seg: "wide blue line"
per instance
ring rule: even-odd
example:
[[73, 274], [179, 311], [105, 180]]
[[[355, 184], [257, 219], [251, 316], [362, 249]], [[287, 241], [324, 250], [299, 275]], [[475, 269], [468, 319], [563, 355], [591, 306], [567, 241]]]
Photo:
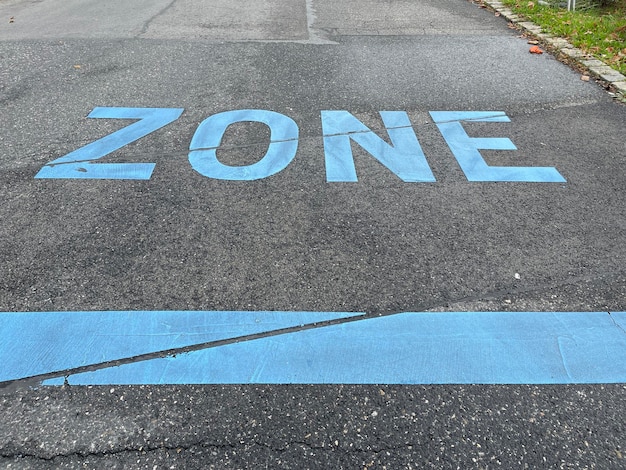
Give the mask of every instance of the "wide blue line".
[[[70, 384], [186, 384], [307, 383], [330, 384], [346, 383], [365, 384], [556, 384], [579, 383], [626, 383], [626, 312], [567, 312], [551, 313], [529, 312], [464, 312], [422, 313], [408, 312], [384, 317], [371, 318], [215, 347], [166, 358], [154, 359], [71, 376], [67, 379]], [[49, 386], [64, 383], [61, 379], [44, 382]]]
[[298, 326], [318, 322], [362, 315], [361, 313], [309, 312], [175, 311], [92, 311], [88, 312], [0, 312], [0, 382], [22, 378], [117, 360], [151, 353]]

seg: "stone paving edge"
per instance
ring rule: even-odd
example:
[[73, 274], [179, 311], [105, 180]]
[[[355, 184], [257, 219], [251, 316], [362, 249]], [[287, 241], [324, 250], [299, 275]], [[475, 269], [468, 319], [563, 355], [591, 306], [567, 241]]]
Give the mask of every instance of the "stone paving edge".
[[569, 61], [573, 61], [577, 67], [586, 71], [597, 80], [602, 82], [609, 91], [617, 98], [626, 101], [626, 77], [603, 62], [587, 54], [580, 49], [576, 48], [565, 39], [558, 37], [552, 36], [543, 32], [541, 27], [530, 21], [523, 19], [516, 14], [509, 8], [497, 0], [482, 0], [481, 3], [491, 8], [504, 18], [515, 25], [529, 35], [533, 36], [541, 42], [552, 52], [556, 54], [562, 54]]

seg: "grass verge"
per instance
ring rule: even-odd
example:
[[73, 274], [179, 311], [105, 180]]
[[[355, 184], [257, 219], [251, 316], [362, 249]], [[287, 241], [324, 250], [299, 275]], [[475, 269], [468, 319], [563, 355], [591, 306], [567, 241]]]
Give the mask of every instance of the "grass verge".
[[575, 12], [569, 12], [563, 8], [544, 5], [540, 5], [538, 0], [500, 0], [518, 15], [527, 19], [542, 27], [545, 32], [554, 36], [566, 38], [572, 45], [597, 58], [613, 68], [626, 75], [626, 0], [619, 0], [612, 2], [610, 6], [605, 7], [583, 8], [579, 7]]

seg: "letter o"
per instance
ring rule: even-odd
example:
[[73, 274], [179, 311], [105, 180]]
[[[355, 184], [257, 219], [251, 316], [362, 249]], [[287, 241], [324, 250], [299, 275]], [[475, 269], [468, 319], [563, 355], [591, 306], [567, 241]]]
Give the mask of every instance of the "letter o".
[[[292, 161], [296, 154], [298, 145], [299, 131], [297, 124], [289, 117], [273, 111], [248, 109], [230, 111], [214, 114], [200, 123], [190, 143], [189, 161], [193, 169], [204, 176], [222, 180], [250, 181], [265, 178], [281, 171]], [[265, 155], [256, 163], [244, 166], [229, 166], [222, 163], [217, 159], [216, 152], [229, 125], [239, 122], [260, 122], [266, 124], [270, 129], [271, 133], [269, 146]]]

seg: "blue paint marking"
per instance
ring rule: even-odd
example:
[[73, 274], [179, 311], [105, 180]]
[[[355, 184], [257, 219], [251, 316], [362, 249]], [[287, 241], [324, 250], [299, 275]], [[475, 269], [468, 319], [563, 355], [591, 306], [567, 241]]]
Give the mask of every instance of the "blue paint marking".
[[[265, 178], [281, 171], [292, 161], [296, 154], [298, 146], [299, 129], [296, 123], [290, 118], [282, 114], [266, 110], [252, 110], [248, 109], [224, 112], [213, 115], [203, 121], [198, 127], [190, 144], [189, 162], [194, 169], [203, 176], [223, 180], [249, 181]], [[220, 162], [217, 157], [217, 150], [221, 143], [224, 134], [229, 125], [239, 122], [260, 122], [266, 124], [271, 130], [270, 144], [266, 153], [259, 161], [251, 165], [243, 166], [229, 166]]]
[[[550, 313], [528, 312], [484, 312], [402, 313], [381, 317], [365, 317], [361, 314], [289, 312], [75, 312], [71, 313], [40, 313], [2, 314], [1, 349], [2, 381], [123, 358], [145, 353], [279, 329], [329, 319], [347, 319], [341, 323], [266, 336], [157, 359], [153, 359], [71, 375], [67, 379], [70, 384], [94, 384], [286, 383], [494, 384], [626, 383], [626, 312], [568, 312]], [[45, 380], [44, 385], [60, 385], [64, 378]]]
[[[69, 384], [98, 384], [277, 383], [436, 384], [528, 384], [615, 383], [626, 382], [626, 312], [611, 313], [599, 312], [547, 313], [525, 312], [509, 313], [477, 312], [415, 313], [409, 312], [384, 317], [372, 318], [196, 351], [174, 357], [157, 359], [70, 376]], [[47, 386], [63, 384], [63, 379], [46, 381]]]
[[0, 382], [126, 358], [166, 350], [319, 322], [362, 315], [357, 313], [312, 312], [168, 311], [92, 311], [88, 312], [60, 312], [0, 313]]
[[485, 122], [510, 122], [509, 118], [502, 112], [474, 111], [431, 111], [430, 114], [440, 131], [469, 181], [492, 182], [541, 182], [562, 183], [567, 181], [554, 167], [496, 167], [488, 165], [480, 153], [479, 149], [504, 150], [516, 150], [515, 145], [507, 138], [472, 138], [468, 136], [462, 125], [462, 121]]
[[138, 119], [138, 121], [53, 161], [44, 166], [34, 178], [47, 179], [120, 179], [149, 180], [155, 167], [154, 163], [92, 163], [97, 160], [163, 127], [179, 118], [184, 110], [179, 108], [133, 108], [97, 107], [87, 117], [92, 118], [121, 119]]
[[428, 164], [423, 151], [419, 143], [406, 112], [400, 111], [381, 111], [380, 114], [393, 146], [385, 142], [355, 117], [347, 111], [321, 111], [327, 178], [328, 182], [358, 182], [350, 140], [354, 141], [390, 170], [404, 182], [434, 182], [435, 178]]
[[[299, 128], [295, 121], [285, 115], [273, 111], [257, 109], [243, 109], [214, 114], [199, 124], [190, 144], [188, 158], [193, 169], [204, 176], [221, 180], [250, 181], [269, 177], [285, 169], [294, 159], [298, 150]], [[405, 182], [436, 182], [406, 111], [381, 111], [380, 115], [388, 133], [391, 145], [383, 140], [348, 111], [321, 111], [327, 182], [358, 182], [351, 144], [353, 140], [378, 161]], [[134, 119], [138, 121], [49, 163], [38, 172], [35, 178], [110, 179], [130, 179], [149, 180], [155, 167], [154, 163], [93, 163], [99, 159], [178, 119], [183, 112], [183, 108], [131, 108], [97, 107], [89, 114], [88, 118]], [[474, 111], [430, 111], [431, 115], [469, 181], [496, 182], [567, 182], [554, 167], [513, 167], [489, 166], [480, 153], [480, 149], [515, 150], [515, 145], [507, 138], [470, 138], [462, 126], [462, 121], [489, 122], [511, 122], [504, 112]], [[228, 126], [240, 122], [258, 122], [266, 124], [271, 130], [270, 144], [264, 156], [253, 165], [228, 166], [218, 160], [217, 153]]]

